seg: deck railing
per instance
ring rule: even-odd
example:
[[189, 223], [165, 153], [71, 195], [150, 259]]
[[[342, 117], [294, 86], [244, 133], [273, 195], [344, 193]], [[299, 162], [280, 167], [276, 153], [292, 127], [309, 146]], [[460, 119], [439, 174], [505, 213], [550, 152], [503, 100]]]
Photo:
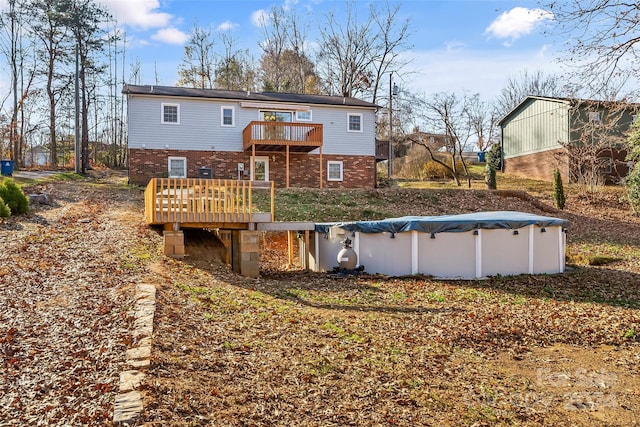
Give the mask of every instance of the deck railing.
[[322, 145], [323, 139], [323, 128], [322, 124], [287, 122], [257, 121], [252, 121], [243, 129], [243, 146], [246, 151], [252, 144], [271, 145], [288, 145], [318, 147]]
[[[258, 222], [254, 217], [260, 212], [260, 221], [264, 221], [265, 213], [270, 213], [270, 222], [274, 217], [274, 183], [239, 180], [202, 179], [186, 178], [152, 178], [145, 191], [145, 219], [148, 224], [186, 223], [193, 224], [243, 223]], [[267, 201], [269, 212], [259, 211], [254, 199], [254, 191], [268, 191]]]

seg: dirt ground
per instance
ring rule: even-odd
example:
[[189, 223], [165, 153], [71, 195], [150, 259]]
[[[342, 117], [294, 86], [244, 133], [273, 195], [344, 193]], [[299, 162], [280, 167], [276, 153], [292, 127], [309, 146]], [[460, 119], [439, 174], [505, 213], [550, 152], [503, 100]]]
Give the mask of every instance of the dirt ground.
[[[137, 283], [154, 283], [158, 290], [151, 365], [141, 389], [146, 405], [138, 426], [415, 426], [419, 425], [620, 426], [637, 425], [640, 414], [640, 260], [615, 251], [635, 254], [640, 251], [640, 221], [628, 215], [614, 199], [588, 200], [570, 195], [568, 212], [558, 213], [572, 221], [569, 252], [578, 255], [594, 250], [615, 255], [613, 261], [601, 266], [580, 266], [561, 276], [522, 276], [481, 281], [439, 281], [424, 277], [341, 276], [310, 273], [286, 268], [286, 237], [278, 234], [264, 235], [260, 279], [238, 277], [221, 261], [223, 246], [206, 231], [188, 231], [184, 260], [163, 257], [160, 232], [143, 224], [142, 190], [124, 186], [122, 177], [97, 176], [83, 181], [44, 184], [30, 190], [51, 193], [54, 205], [35, 207], [29, 216], [0, 223], [0, 348], [4, 374], [0, 380], [0, 426], [37, 425], [109, 425], [126, 348], [134, 345], [130, 333], [132, 288]], [[514, 209], [545, 214], [524, 200], [487, 194], [481, 199], [489, 208]], [[408, 215], [419, 210], [423, 215], [443, 208], [412, 203], [404, 208]], [[453, 213], [477, 210], [477, 198], [470, 209], [461, 201]]]

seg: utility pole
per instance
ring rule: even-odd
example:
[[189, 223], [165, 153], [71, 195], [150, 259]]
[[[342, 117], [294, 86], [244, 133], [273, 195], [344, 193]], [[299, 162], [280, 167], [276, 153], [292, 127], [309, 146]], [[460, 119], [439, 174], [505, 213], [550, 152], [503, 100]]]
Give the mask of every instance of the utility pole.
[[394, 71], [390, 72], [389, 85], [389, 102], [388, 106], [389, 126], [389, 136], [388, 159], [388, 176], [390, 180], [394, 174], [393, 167], [393, 157], [394, 153], [393, 148], [393, 96], [396, 96], [398, 93], [398, 87], [392, 81], [393, 72]]
[[389, 79], [389, 102], [388, 106], [389, 126], [389, 133], [388, 162], [388, 178], [391, 179], [393, 175], [393, 111], [393, 101], [392, 78], [393, 72], [391, 72]]

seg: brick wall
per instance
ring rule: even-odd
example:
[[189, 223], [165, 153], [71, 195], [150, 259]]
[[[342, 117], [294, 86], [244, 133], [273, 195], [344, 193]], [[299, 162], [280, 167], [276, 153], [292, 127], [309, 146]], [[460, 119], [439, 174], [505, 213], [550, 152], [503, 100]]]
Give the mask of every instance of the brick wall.
[[564, 182], [568, 182], [568, 159], [564, 148], [560, 149], [550, 150], [538, 153], [510, 158], [504, 160], [504, 172], [510, 174], [528, 178], [548, 181], [552, 181], [554, 171], [557, 167], [560, 171]]
[[[237, 163], [244, 163], [246, 172], [242, 179], [250, 179], [250, 152], [175, 151], [171, 150], [139, 149], [129, 149], [129, 180], [131, 184], [146, 185], [152, 177], [167, 177], [168, 156], [187, 157], [187, 177], [197, 177], [199, 167], [213, 168], [213, 178], [220, 179], [238, 179]], [[375, 184], [375, 161], [374, 156], [357, 156], [323, 155], [323, 188], [372, 188]], [[290, 154], [290, 187], [319, 188], [319, 155], [303, 154]], [[257, 153], [256, 156], [267, 156], [269, 160], [269, 179], [275, 181], [276, 188], [284, 188], [286, 184], [286, 159], [284, 153]], [[343, 181], [327, 181], [327, 161], [343, 161]]]

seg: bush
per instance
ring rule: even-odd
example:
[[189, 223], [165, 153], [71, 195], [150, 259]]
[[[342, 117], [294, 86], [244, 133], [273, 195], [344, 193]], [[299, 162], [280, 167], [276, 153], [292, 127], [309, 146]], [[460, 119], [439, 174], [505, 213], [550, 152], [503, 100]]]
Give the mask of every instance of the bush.
[[487, 162], [486, 166], [485, 167], [485, 182], [489, 190], [496, 190], [497, 188], [496, 171], [495, 165], [494, 167], [493, 163]]
[[502, 148], [500, 143], [494, 143], [491, 147], [491, 149], [487, 152], [486, 157], [487, 164], [491, 164], [496, 171], [502, 170]]
[[636, 164], [630, 172], [625, 179], [624, 183], [627, 190], [627, 196], [634, 214], [636, 215], [640, 215], [640, 167], [637, 162]]
[[0, 197], [9, 208], [12, 215], [22, 214], [28, 212], [29, 206], [29, 202], [27, 197], [17, 185], [12, 180], [6, 179], [0, 184]]
[[564, 193], [562, 180], [560, 172], [557, 168], [554, 172], [553, 187], [553, 197], [555, 205], [558, 209], [564, 209], [565, 205], [565, 197]]
[[0, 198], [0, 218], [6, 218], [10, 217], [11, 213], [11, 212], [8, 206], [7, 206], [2, 198]]
[[[422, 170], [422, 179], [443, 179], [452, 178], [451, 172], [447, 168], [433, 160], [429, 160], [424, 163]], [[464, 174], [464, 168], [462, 163], [459, 159], [456, 162], [456, 169], [459, 176]], [[451, 156], [446, 156], [448, 157], [439, 158], [442, 162], [450, 166], [451, 166], [452, 162]]]

